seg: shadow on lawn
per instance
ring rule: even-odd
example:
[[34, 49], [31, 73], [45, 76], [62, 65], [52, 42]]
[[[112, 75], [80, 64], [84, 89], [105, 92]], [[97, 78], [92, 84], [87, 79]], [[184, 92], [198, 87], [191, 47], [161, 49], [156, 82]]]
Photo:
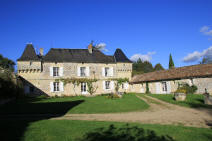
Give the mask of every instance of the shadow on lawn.
[[111, 125], [107, 128], [100, 128], [86, 134], [80, 139], [76, 139], [76, 140], [83, 141], [175, 141], [173, 138], [167, 135], [163, 136], [158, 136], [154, 131], [150, 130], [145, 130], [136, 126], [130, 127], [127, 123], [124, 127], [118, 128], [117, 128], [113, 125]]
[[20, 141], [24, 138], [24, 133], [29, 125], [33, 122], [34, 122], [51, 118], [58, 117], [65, 115], [69, 110], [83, 102], [85, 101], [81, 100], [66, 102], [58, 102], [38, 103], [31, 103], [32, 101], [34, 102], [37, 100], [33, 99], [28, 103], [26, 101], [21, 107], [20, 105], [22, 104], [15, 105], [15, 103], [11, 104], [11, 107], [9, 104], [3, 105], [5, 106], [0, 107], [0, 140], [5, 141]]

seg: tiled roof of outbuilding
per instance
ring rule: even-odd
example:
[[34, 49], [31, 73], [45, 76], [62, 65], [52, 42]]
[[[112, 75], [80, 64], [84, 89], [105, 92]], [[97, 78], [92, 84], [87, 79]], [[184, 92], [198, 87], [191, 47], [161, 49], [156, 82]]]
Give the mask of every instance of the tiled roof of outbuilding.
[[195, 65], [182, 67], [170, 69], [168, 70], [157, 71], [134, 76], [131, 81], [131, 83], [135, 83], [150, 82], [156, 81], [171, 80], [184, 79], [188, 78], [192, 78], [205, 77], [212, 76], [212, 64], [201, 64], [199, 65]]
[[39, 61], [40, 60], [38, 56], [36, 54], [34, 48], [32, 44], [27, 44], [25, 49], [22, 55], [19, 59], [16, 60], [21, 61]]

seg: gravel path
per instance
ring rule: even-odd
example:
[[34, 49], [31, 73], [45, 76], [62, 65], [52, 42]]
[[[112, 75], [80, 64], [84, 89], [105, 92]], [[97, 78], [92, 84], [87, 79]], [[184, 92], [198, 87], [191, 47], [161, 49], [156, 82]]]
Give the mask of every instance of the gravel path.
[[55, 119], [59, 120], [63, 119], [72, 120], [85, 120], [104, 121], [109, 121], [130, 122], [138, 122], [142, 123], [159, 124], [165, 124], [180, 125], [197, 127], [210, 128], [212, 124], [212, 109], [203, 109], [205, 108], [197, 109], [189, 108], [176, 105], [168, 103], [152, 97], [144, 95], [140, 96], [136, 96], [139, 98], [143, 100], [151, 106], [148, 110], [144, 111], [122, 113], [118, 113], [96, 114], [66, 114], [64, 117], [50, 118], [55, 120]]

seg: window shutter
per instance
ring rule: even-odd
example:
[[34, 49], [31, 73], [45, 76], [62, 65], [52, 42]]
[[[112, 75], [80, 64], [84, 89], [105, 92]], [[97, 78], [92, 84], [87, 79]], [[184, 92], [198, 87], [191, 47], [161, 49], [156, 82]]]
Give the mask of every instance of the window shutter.
[[113, 67], [110, 67], [110, 71], [108, 72], [110, 72], [110, 76], [113, 76]]
[[86, 67], [86, 76], [89, 76], [90, 74], [90, 68], [88, 67]]
[[128, 82], [124, 83], [124, 88], [127, 89], [128, 89], [128, 83], [126, 83]]
[[112, 81], [110, 82], [111, 86], [110, 84], [110, 89], [113, 90], [114, 88], [114, 81]]
[[50, 76], [53, 76], [53, 67], [48, 68], [50, 69]]
[[171, 91], [171, 87], [170, 82], [166, 82], [167, 84], [167, 93], [170, 93]]
[[103, 90], [105, 90], [105, 81], [103, 81]]
[[160, 90], [160, 83], [158, 82], [156, 82], [156, 94], [160, 94], [161, 93]]
[[60, 67], [59, 70], [59, 76], [63, 76], [63, 67]]
[[61, 82], [59, 83], [60, 87], [59, 85], [59, 91], [63, 91], [62, 92], [64, 91], [64, 87], [63, 82]]
[[102, 67], [102, 76], [105, 76], [105, 69], [106, 68]]
[[50, 82], [50, 92], [53, 92], [54, 90], [53, 82]]
[[78, 67], [77, 70], [77, 76], [80, 76], [80, 67]]

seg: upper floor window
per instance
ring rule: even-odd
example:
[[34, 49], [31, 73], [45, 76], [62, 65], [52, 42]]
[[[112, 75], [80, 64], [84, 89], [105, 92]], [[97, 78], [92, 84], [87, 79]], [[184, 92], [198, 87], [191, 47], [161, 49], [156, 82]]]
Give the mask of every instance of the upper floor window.
[[109, 67], [105, 67], [105, 76], [109, 76]]
[[166, 92], [167, 90], [167, 83], [166, 82], [162, 82], [162, 90]]
[[113, 76], [113, 67], [103, 67], [102, 70], [102, 76], [106, 77], [110, 76], [108, 77]]
[[59, 67], [53, 67], [53, 76], [59, 76]]
[[110, 81], [105, 81], [105, 89], [110, 89]]
[[86, 76], [85, 70], [87, 69], [84, 67], [80, 67], [80, 76]]
[[55, 91], [59, 91], [59, 82], [54, 82], [53, 85], [54, 86], [53, 89]]

